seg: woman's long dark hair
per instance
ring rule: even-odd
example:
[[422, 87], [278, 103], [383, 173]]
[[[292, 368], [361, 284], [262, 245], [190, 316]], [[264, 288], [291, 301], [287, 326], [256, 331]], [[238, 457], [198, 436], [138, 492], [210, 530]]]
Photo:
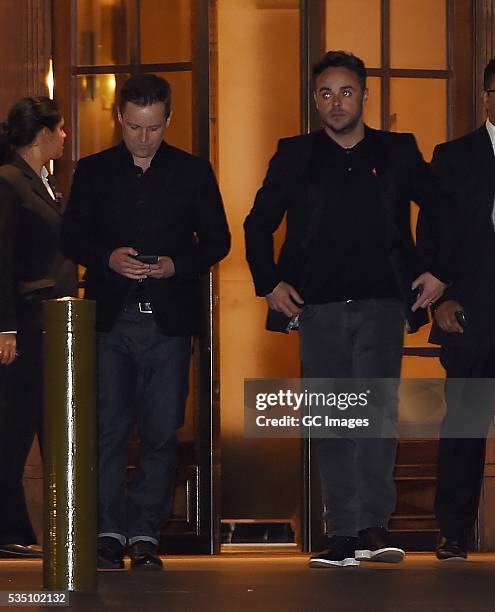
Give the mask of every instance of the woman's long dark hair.
[[40, 130], [45, 127], [53, 131], [63, 117], [56, 102], [48, 97], [41, 96], [39, 97], [27, 97], [20, 100], [13, 105], [8, 114], [6, 122], [0, 124], [0, 164], [8, 163], [14, 150], [21, 147], [26, 146], [33, 142]]

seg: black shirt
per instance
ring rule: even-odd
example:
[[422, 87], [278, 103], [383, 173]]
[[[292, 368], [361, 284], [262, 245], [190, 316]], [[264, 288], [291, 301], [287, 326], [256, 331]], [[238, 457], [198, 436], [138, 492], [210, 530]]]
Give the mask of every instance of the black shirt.
[[[125, 172], [129, 174], [130, 182], [132, 186], [132, 193], [135, 204], [138, 209], [138, 215], [139, 221], [138, 236], [142, 227], [148, 222], [147, 211], [152, 184], [150, 180], [155, 169], [152, 163], [159, 159], [163, 148], [163, 143], [153, 157], [149, 168], [145, 171], [140, 167], [135, 165], [132, 154], [128, 151], [129, 163], [125, 164]], [[133, 282], [132, 287], [128, 295], [127, 303], [150, 302], [150, 298], [147, 289], [147, 279], [139, 280]], [[137, 243], [132, 245], [140, 254], [147, 255], [158, 255], [158, 253], [149, 253], [145, 244], [138, 239]]]
[[387, 235], [385, 214], [379, 193], [377, 154], [371, 139], [366, 136], [352, 148], [341, 147], [322, 130], [318, 137], [314, 152], [312, 180], [323, 206], [320, 221], [320, 226], [310, 258], [309, 273], [303, 281], [303, 295], [307, 304], [370, 298], [400, 297], [399, 287], [391, 264], [389, 240]]

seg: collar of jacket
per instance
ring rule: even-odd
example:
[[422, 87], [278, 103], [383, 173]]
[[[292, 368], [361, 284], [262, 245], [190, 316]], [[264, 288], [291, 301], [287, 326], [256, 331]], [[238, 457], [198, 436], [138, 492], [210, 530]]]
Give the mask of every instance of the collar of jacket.
[[[164, 141], [162, 141], [158, 149], [155, 153], [151, 161], [149, 169], [161, 164], [168, 155], [170, 150], [170, 146]], [[119, 161], [126, 163], [129, 167], [133, 169], [136, 165], [132, 154], [122, 140], [117, 147]]]
[[61, 200], [53, 199], [46, 188], [40, 176], [38, 176], [32, 167], [18, 154], [14, 152], [9, 164], [19, 169], [23, 173], [25, 177], [32, 181], [32, 188], [44, 201], [60, 214], [61, 214], [60, 203], [61, 205]]

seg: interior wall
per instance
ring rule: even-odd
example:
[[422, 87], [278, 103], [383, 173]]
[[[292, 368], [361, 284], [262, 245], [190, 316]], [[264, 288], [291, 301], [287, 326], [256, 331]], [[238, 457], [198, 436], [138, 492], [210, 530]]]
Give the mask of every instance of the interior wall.
[[16, 100], [22, 97], [30, 95], [47, 95], [46, 79], [51, 51], [51, 25], [50, 0], [1, 0], [0, 7], [0, 81], [3, 85], [0, 94], [0, 121], [3, 121], [9, 109]]
[[220, 334], [222, 465], [223, 516], [227, 518], [263, 518], [287, 516], [294, 513], [298, 501], [299, 443], [295, 440], [258, 440], [245, 438], [243, 431], [243, 383], [245, 378], [278, 378], [299, 375], [297, 334], [286, 335], [269, 333], [264, 330], [266, 311], [266, 301], [256, 297], [244, 253], [243, 222], [251, 207], [279, 138], [300, 133], [299, 82], [299, 3], [295, 1], [218, 0], [218, 108], [219, 178], [233, 239], [232, 251], [220, 267]]

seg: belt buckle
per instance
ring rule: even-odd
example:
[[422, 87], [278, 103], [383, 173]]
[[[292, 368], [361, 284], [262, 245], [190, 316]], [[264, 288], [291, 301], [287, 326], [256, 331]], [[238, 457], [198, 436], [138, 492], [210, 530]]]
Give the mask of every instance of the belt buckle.
[[138, 308], [140, 313], [147, 314], [152, 314], [151, 302], [138, 302]]

